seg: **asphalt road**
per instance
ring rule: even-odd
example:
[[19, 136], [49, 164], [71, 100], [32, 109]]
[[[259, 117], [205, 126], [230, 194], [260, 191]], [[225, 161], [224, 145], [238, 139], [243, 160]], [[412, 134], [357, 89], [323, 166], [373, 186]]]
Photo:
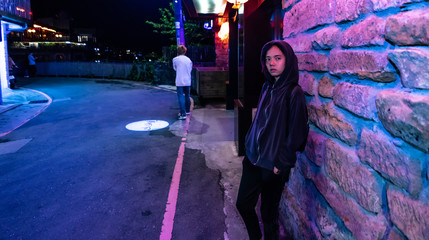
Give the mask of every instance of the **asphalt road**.
[[[155, 119], [163, 120], [176, 125], [184, 124], [177, 122], [178, 107], [175, 93], [138, 84], [121, 81], [73, 79], [58, 79], [54, 82], [47, 78], [28, 83], [27, 87], [44, 92], [53, 99], [52, 104], [41, 114], [16, 130], [0, 139], [0, 143], [16, 143], [19, 148], [14, 152], [0, 155], [0, 239], [159, 239], [171, 180], [182, 137], [174, 135], [168, 128], [150, 132], [135, 132], [125, 129], [126, 124], [136, 121]], [[198, 150], [186, 148], [172, 235], [172, 239], [224, 239], [225, 223], [223, 188], [219, 185], [220, 172], [207, 168], [203, 154]]]

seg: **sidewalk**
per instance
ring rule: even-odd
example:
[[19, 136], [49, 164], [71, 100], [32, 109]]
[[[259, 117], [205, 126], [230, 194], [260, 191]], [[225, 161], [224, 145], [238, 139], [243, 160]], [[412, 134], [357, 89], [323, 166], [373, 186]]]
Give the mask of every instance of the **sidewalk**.
[[[247, 234], [243, 223], [235, 207], [235, 201], [241, 176], [241, 167], [242, 157], [237, 156], [236, 148], [234, 142], [234, 111], [226, 110], [224, 105], [208, 105], [203, 108], [196, 108], [192, 112], [187, 139], [186, 147], [189, 148], [199, 150], [204, 154], [207, 167], [217, 170], [221, 173], [221, 178], [220, 182], [221, 186], [224, 190], [224, 211], [226, 218], [225, 223], [227, 230], [224, 240], [247, 240]], [[15, 90], [3, 89], [3, 103], [0, 107], [0, 137], [4, 136], [23, 125], [27, 122], [41, 113], [52, 103], [52, 99], [44, 93], [30, 89], [23, 88]], [[170, 131], [179, 136], [183, 133], [182, 126], [183, 121], [178, 120], [170, 126]], [[157, 86], [170, 91], [176, 90], [171, 86]]]
[[35, 117], [46, 109], [52, 101], [50, 97], [43, 93], [35, 90], [23, 88], [19, 89], [13, 90], [7, 88], [3, 90], [2, 95], [3, 103], [0, 107], [0, 137], [4, 136], [21, 126], [30, 120]]
[[[192, 112], [187, 138], [186, 148], [199, 150], [204, 154], [207, 167], [219, 171], [221, 174], [220, 184], [224, 191], [224, 212], [226, 217], [225, 222], [227, 233], [224, 238], [226, 240], [244, 240], [248, 239], [247, 232], [235, 206], [235, 203], [241, 178], [242, 164], [243, 157], [239, 157], [234, 142], [234, 111], [229, 110], [225, 110], [225, 106], [208, 105], [203, 108], [194, 109]], [[170, 126], [170, 131], [179, 136], [183, 133], [181, 121], [177, 121], [176, 123]]]

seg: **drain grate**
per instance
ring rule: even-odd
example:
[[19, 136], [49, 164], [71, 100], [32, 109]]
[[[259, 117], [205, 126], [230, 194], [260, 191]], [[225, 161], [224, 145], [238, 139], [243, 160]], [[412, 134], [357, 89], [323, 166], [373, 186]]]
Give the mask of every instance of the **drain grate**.
[[34, 101], [30, 101], [29, 104], [33, 104], [46, 103], [49, 101], [47, 100], [32, 100]]

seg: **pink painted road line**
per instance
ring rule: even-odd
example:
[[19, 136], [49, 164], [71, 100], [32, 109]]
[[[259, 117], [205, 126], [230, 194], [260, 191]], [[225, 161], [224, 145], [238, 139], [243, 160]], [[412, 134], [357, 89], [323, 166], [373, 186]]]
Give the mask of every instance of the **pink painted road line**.
[[182, 141], [178, 153], [170, 187], [164, 218], [162, 223], [162, 227], [160, 236], [160, 240], [169, 240], [172, 238], [172, 234], [174, 223], [174, 219], [175, 215], [178, 196], [180, 182], [183, 164], [184, 155], [186, 142], [186, 138], [188, 131], [189, 124], [190, 120], [190, 115], [186, 120], [186, 124], [184, 130], [184, 135], [186, 136], [181, 139]]

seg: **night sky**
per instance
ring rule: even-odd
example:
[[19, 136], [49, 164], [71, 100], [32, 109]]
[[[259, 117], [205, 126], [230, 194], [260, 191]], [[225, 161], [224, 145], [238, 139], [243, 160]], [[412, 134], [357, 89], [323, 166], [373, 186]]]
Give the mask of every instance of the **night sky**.
[[173, 0], [31, 0], [33, 17], [36, 22], [38, 18], [49, 17], [54, 17], [58, 12], [63, 11], [67, 12], [74, 20], [74, 27], [96, 28], [97, 32], [98, 42], [103, 42], [117, 47], [135, 50], [140, 50], [146, 53], [154, 51], [160, 53], [162, 45], [169, 46], [169, 41], [161, 35], [153, 33], [153, 27], [145, 23], [146, 19], [157, 22], [160, 15], [158, 8], [168, 8], [168, 3]]

